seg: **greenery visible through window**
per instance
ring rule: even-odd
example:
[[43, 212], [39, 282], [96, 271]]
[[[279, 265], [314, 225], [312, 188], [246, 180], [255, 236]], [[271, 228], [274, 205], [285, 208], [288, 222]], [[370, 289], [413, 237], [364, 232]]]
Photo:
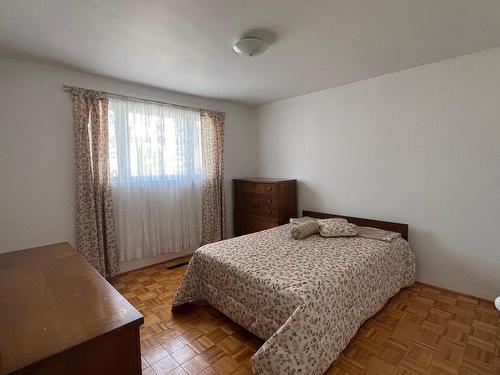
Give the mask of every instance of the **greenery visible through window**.
[[131, 182], [138, 181], [156, 180], [170, 176], [201, 175], [200, 138], [200, 118], [197, 112], [147, 103], [134, 103], [117, 100], [110, 100], [110, 106], [108, 114], [109, 124], [109, 149], [110, 171], [112, 180], [125, 179]]

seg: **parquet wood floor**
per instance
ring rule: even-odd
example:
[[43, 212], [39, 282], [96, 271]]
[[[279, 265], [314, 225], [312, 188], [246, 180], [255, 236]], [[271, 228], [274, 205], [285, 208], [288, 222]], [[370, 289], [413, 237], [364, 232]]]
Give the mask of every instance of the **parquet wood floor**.
[[[493, 374], [500, 375], [500, 313], [494, 309], [493, 303], [418, 284], [398, 292], [377, 315], [366, 321], [334, 364], [327, 370], [326, 374], [392, 374], [401, 375], [424, 374]], [[186, 265], [169, 271], [161, 264], [116, 277], [112, 284], [144, 315], [145, 322], [141, 330], [141, 344], [143, 375], [186, 374], [252, 374], [250, 357], [262, 345], [262, 341], [234, 323], [217, 311], [206, 304], [196, 304], [174, 314], [170, 312], [171, 302], [176, 289], [183, 277]]]

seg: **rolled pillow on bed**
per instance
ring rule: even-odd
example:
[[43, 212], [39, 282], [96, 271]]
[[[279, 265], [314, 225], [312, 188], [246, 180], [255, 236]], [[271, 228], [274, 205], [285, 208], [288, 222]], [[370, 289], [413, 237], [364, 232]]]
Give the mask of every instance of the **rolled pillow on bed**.
[[298, 240], [303, 239], [313, 234], [318, 233], [319, 229], [319, 225], [318, 222], [313, 220], [314, 221], [310, 221], [298, 224], [292, 226], [290, 233], [292, 239]]
[[327, 237], [357, 236], [357, 230], [355, 225], [350, 223], [346, 220], [341, 218], [332, 218], [328, 219], [319, 220], [319, 232], [322, 237]]

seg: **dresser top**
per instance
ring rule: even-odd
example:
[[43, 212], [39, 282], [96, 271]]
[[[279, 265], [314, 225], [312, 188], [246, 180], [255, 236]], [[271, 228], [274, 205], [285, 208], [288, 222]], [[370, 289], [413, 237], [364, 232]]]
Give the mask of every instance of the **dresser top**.
[[295, 179], [290, 179], [270, 178], [236, 178], [238, 179], [233, 179], [233, 181], [238, 182], [243, 182], [262, 183], [271, 183], [288, 182], [292, 182], [297, 180]]
[[132, 324], [137, 325], [144, 323], [142, 315], [102, 277], [67, 242], [52, 245], [0, 254], [0, 374], [6, 374], [49, 357], [124, 326]]

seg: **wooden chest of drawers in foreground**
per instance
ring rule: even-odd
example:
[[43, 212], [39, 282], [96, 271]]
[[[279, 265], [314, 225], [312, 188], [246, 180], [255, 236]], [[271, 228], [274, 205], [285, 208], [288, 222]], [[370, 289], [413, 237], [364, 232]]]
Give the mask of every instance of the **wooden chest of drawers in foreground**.
[[288, 223], [291, 217], [296, 217], [297, 213], [297, 205], [296, 180], [272, 179], [246, 178], [244, 179], [233, 179], [234, 215], [234, 232], [235, 236], [247, 234], [262, 230], [271, 228]]
[[139, 327], [143, 322], [143, 316], [102, 277], [67, 242], [52, 245], [0, 254], [0, 374], [74, 375], [114, 375], [141, 374]]

